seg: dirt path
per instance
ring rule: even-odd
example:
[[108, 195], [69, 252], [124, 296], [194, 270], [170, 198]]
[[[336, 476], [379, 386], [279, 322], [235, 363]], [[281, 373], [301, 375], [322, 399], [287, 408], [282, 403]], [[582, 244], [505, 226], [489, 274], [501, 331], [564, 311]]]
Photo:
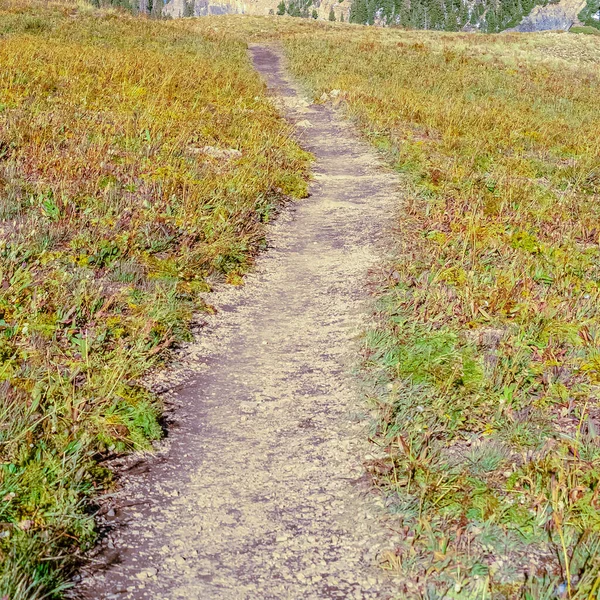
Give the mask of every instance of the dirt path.
[[202, 331], [199, 341], [187, 349], [196, 375], [177, 393], [179, 425], [171, 434], [169, 450], [162, 459], [153, 461], [146, 474], [134, 476], [116, 503], [131, 505], [118, 511], [115, 517], [124, 523], [100, 559], [116, 563], [79, 586], [87, 598], [262, 600], [266, 599], [389, 598], [388, 583], [375, 561], [390, 539], [378, 517], [377, 497], [368, 491], [361, 463], [368, 450], [357, 392], [348, 371], [356, 355], [355, 338], [367, 311], [365, 284], [368, 272], [382, 252], [378, 241], [391, 219], [399, 179], [382, 167], [375, 154], [329, 107], [309, 105], [285, 76], [277, 52], [265, 46], [250, 49], [255, 65], [282, 100], [292, 122], [310, 121], [298, 130], [302, 144], [316, 155], [311, 197], [284, 211], [269, 233], [270, 250], [262, 256], [244, 288], [230, 288], [209, 297], [220, 311]]

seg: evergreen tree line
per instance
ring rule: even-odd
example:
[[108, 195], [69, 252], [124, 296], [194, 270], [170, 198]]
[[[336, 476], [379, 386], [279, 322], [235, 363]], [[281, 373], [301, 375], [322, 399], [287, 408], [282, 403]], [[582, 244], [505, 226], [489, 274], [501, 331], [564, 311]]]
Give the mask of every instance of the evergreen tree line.
[[[318, 19], [318, 13], [315, 6], [313, 4], [313, 0], [291, 0], [286, 3], [285, 0], [281, 0], [277, 8], [277, 15], [283, 15], [287, 14], [294, 17]], [[335, 10], [331, 7], [328, 17], [329, 21], [336, 21]], [[339, 16], [343, 23], [343, 13]]]
[[[147, 14], [152, 17], [158, 18], [162, 18], [162, 12], [164, 4], [164, 0], [90, 0], [92, 5], [98, 7], [112, 7], [121, 9], [136, 14]], [[184, 12], [183, 16], [193, 16], [194, 10], [194, 5], [193, 0], [184, 0]]]
[[600, 30], [600, 0], [587, 0], [586, 6], [578, 16], [581, 22], [588, 26], [594, 27]]
[[458, 31], [468, 26], [477, 27], [482, 31], [492, 33], [504, 30], [519, 24], [523, 17], [528, 15], [535, 5], [546, 5], [549, 0], [478, 0], [474, 3], [463, 0], [354, 0], [351, 9], [350, 22], [373, 25], [374, 22], [416, 29], [428, 29], [448, 31]]

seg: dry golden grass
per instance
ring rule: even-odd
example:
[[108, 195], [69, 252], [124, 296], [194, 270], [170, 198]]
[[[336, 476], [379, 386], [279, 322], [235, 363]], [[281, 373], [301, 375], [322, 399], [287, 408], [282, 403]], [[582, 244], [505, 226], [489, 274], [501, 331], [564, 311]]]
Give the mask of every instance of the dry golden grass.
[[402, 597], [503, 598], [597, 598], [600, 587], [600, 412], [599, 401], [600, 311], [600, 120], [598, 114], [600, 45], [597, 38], [556, 34], [480, 36], [337, 27], [284, 36], [289, 64], [317, 98], [333, 89], [341, 90], [342, 106], [407, 179], [409, 194], [399, 220], [399, 255], [382, 290], [380, 326], [366, 334], [365, 362], [376, 383], [373, 400], [380, 410], [376, 439], [388, 451], [388, 459], [368, 466], [388, 496], [404, 539], [387, 565], [403, 574]]
[[209, 289], [208, 278], [220, 277], [236, 284], [263, 242], [263, 226], [286, 196], [303, 196], [308, 156], [290, 140], [290, 130], [266, 98], [264, 84], [250, 66], [244, 44], [218, 36], [189, 33], [167, 22], [157, 22], [63, 4], [1, 1], [0, 6], [0, 348], [0, 597], [13, 600], [57, 594], [69, 560], [62, 558], [74, 543], [84, 546], [93, 540], [93, 522], [85, 502], [109, 483], [109, 474], [96, 466], [96, 459], [109, 453], [145, 447], [160, 434], [158, 401], [136, 382], [148, 367], [154, 366], [172, 343], [186, 338], [193, 310], [204, 310], [198, 294]]
[[184, 19], [173, 23], [175, 27], [200, 33], [224, 36], [246, 42], [283, 42], [287, 40], [318, 39], [336, 41], [340, 39], [362, 43], [371, 41], [381, 47], [395, 47], [399, 41], [406, 43], [418, 43], [435, 52], [443, 51], [446, 46], [485, 61], [495, 58], [514, 64], [524, 61], [530, 64], [542, 63], [554, 68], [594, 70], [600, 61], [600, 37], [591, 35], [575, 35], [563, 32], [547, 32], [527, 34], [515, 33], [506, 33], [495, 35], [471, 34], [435, 31], [414, 31], [372, 27], [343, 23], [317, 21], [288, 17], [272, 16], [264, 17], [239, 15], [205, 17], [201, 19]]
[[407, 179], [407, 199], [399, 223], [398, 257], [382, 287], [380, 326], [366, 334], [366, 365], [376, 383], [372, 400], [381, 409], [376, 438], [388, 451], [388, 459], [368, 466], [389, 499], [405, 539], [387, 564], [404, 575], [403, 597], [502, 598], [598, 598], [600, 462], [598, 388], [600, 383], [599, 270], [600, 121], [598, 115], [600, 39], [560, 34], [483, 36], [387, 30], [287, 18], [223, 17], [160, 23], [63, 4], [8, 3], [0, 2], [0, 370], [2, 383], [0, 440], [2, 519], [0, 596], [35, 598], [59, 588], [64, 560], [43, 560], [94, 538], [81, 501], [100, 490], [107, 475], [93, 463], [97, 453], [143, 446], [158, 434], [156, 401], [133, 381], [157, 361], [170, 342], [187, 336], [187, 325], [210, 276], [217, 274], [236, 283], [262, 241], [262, 226], [284, 194], [302, 196], [307, 158], [289, 139], [289, 131], [265, 98], [263, 85], [247, 63], [246, 41], [283, 42], [292, 68], [316, 97], [339, 88], [341, 105]]

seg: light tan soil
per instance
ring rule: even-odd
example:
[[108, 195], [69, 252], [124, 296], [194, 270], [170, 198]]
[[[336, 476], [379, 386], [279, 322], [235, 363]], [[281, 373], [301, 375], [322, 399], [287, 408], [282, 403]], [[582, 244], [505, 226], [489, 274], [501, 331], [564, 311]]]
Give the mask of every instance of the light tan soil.
[[208, 297], [218, 310], [202, 330], [197, 342], [187, 347], [185, 365], [169, 377], [175, 382], [186, 370], [188, 379], [175, 393], [177, 426], [170, 432], [168, 449], [129, 477], [106, 518], [120, 522], [96, 558], [105, 567], [86, 577], [77, 589], [84, 598], [241, 600], [262, 599], [391, 598], [391, 584], [378, 565], [378, 555], [392, 544], [391, 533], [385, 528], [380, 498], [370, 489], [361, 464], [369, 449], [357, 384], [349, 372], [358, 352], [356, 338], [370, 311], [366, 286], [369, 270], [383, 259], [383, 238], [398, 206], [398, 177], [384, 168], [375, 154], [329, 106], [313, 105], [304, 100], [285, 74], [277, 51], [268, 47], [252, 47], [253, 62], [283, 103], [288, 118], [297, 124], [300, 143], [316, 156], [310, 198], [285, 209], [269, 232], [269, 250], [258, 259], [256, 268], [241, 288], [229, 287]]

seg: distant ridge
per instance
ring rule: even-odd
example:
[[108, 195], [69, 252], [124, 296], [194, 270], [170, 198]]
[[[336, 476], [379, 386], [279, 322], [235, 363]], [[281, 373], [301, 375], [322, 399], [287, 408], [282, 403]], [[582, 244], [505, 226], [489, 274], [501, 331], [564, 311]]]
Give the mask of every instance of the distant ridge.
[[290, 14], [294, 16], [324, 20], [331, 20], [332, 10], [336, 21], [348, 20], [350, 12], [351, 0], [307, 0], [289, 0], [285, 2], [278, 0], [171, 0], [165, 3], [162, 11], [163, 15], [175, 18], [197, 16], [232, 14], [245, 14], [262, 16], [272, 14]]
[[499, 0], [396, 0], [169, 0], [162, 8], [162, 15], [174, 18], [229, 14], [267, 15], [272, 14], [286, 15], [322, 20], [349, 21], [354, 23], [384, 26], [398, 26], [407, 28], [448, 31], [464, 31], [493, 33], [506, 31], [527, 32], [558, 30], [569, 30], [572, 26], [585, 24], [600, 27], [598, 0]]

